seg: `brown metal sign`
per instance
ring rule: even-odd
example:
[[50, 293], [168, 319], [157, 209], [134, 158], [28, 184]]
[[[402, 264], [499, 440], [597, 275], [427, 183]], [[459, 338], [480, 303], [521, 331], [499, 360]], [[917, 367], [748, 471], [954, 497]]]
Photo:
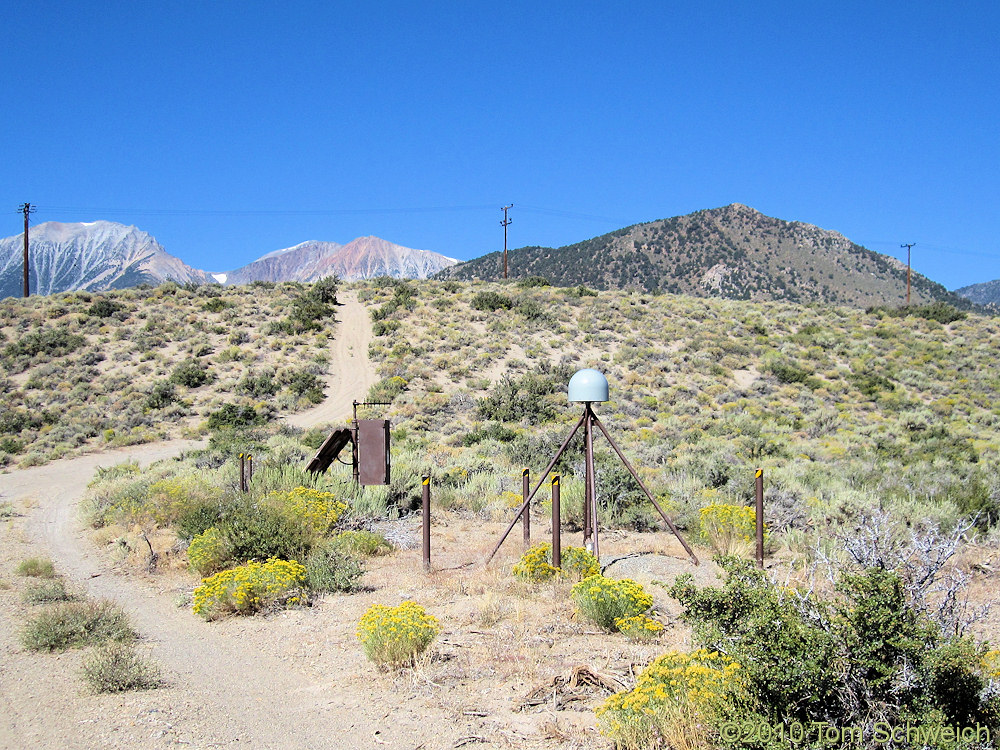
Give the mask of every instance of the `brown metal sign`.
[[361, 485], [384, 485], [390, 483], [390, 443], [389, 420], [377, 419], [358, 420], [359, 480]]

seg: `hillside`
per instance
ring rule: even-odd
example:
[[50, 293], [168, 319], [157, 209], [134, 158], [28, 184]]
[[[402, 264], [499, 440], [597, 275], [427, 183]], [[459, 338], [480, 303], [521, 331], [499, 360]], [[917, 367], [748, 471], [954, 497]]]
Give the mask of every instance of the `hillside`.
[[323, 401], [337, 310], [334, 285], [329, 282], [313, 285], [259, 283], [233, 287], [206, 284], [188, 287], [169, 282], [156, 287], [133, 288], [99, 294], [82, 291], [0, 300], [0, 467], [16, 464], [28, 466], [91, 450], [142, 443], [196, 433], [205, 426], [260, 425]]
[[[170, 280], [180, 282], [209, 283], [213, 280], [204, 272], [193, 268], [166, 252], [154, 238], [135, 227], [105, 221], [74, 223], [43, 222], [29, 231], [29, 289], [31, 294], [51, 294], [57, 292], [77, 290], [102, 291], [135, 286], [145, 283], [154, 285]], [[21, 296], [23, 292], [23, 233], [0, 240], [0, 297]]]
[[[865, 249], [837, 233], [802, 223], [770, 218], [747, 206], [733, 205], [631, 226], [586, 241], [558, 248], [526, 247], [509, 252], [509, 274], [514, 280], [534, 275], [545, 277], [558, 286], [584, 285], [600, 289], [630, 289], [749, 300], [778, 300], [866, 306], [903, 304], [906, 292], [906, 268], [897, 260]], [[502, 253], [492, 253], [441, 272], [440, 278], [499, 280], [502, 274]], [[911, 300], [914, 305], [938, 300], [967, 307], [968, 303], [927, 278], [913, 274]]]
[[955, 294], [965, 298], [978, 305], [989, 306], [995, 308], [1000, 307], [1000, 280], [994, 280], [992, 281], [970, 285], [955, 290]]

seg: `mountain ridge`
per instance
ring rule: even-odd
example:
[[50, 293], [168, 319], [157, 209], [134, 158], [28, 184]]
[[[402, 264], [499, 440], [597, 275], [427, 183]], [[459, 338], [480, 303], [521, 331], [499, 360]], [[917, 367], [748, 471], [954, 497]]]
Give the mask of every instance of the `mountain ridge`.
[[[424, 278], [459, 261], [430, 251], [412, 249], [372, 236], [358, 238], [345, 245], [333, 242], [307, 241], [291, 247], [273, 251], [235, 270], [211, 273], [192, 267], [167, 252], [153, 236], [135, 227], [102, 220], [76, 223], [42, 222], [29, 230], [29, 289], [32, 294], [49, 294], [67, 291], [104, 291], [147, 283], [158, 284], [169, 280], [181, 283], [217, 283], [230, 285], [258, 281], [292, 281], [311, 282], [332, 274], [347, 281], [382, 275], [400, 278]], [[23, 291], [23, 233], [0, 239], [0, 297], [22, 296]]]
[[[598, 289], [620, 288], [750, 300], [778, 300], [867, 306], [904, 304], [906, 300], [906, 267], [898, 260], [866, 249], [837, 232], [802, 222], [792, 222], [767, 216], [745, 204], [734, 203], [719, 208], [699, 210], [690, 214], [631, 225], [591, 239], [558, 248], [531, 246], [509, 251], [508, 263], [512, 279], [538, 275], [559, 286], [587, 285]], [[502, 277], [502, 253], [495, 252], [439, 272], [439, 278], [498, 280]], [[920, 304], [941, 301], [967, 308], [969, 302], [920, 274], [912, 274], [911, 303]]]

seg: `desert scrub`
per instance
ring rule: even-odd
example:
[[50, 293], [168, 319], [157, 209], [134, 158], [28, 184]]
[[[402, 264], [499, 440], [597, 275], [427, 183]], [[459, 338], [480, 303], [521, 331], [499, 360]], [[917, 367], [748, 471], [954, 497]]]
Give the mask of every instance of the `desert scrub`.
[[230, 548], [226, 536], [216, 527], [211, 527], [193, 537], [187, 550], [187, 554], [190, 567], [201, 575], [205, 576], [221, 570], [231, 558]]
[[73, 594], [66, 590], [64, 582], [59, 578], [53, 578], [49, 580], [41, 580], [28, 585], [22, 595], [22, 600], [29, 604], [43, 604], [62, 601], [69, 601], [74, 599]]
[[652, 598], [641, 585], [630, 579], [611, 579], [598, 574], [584, 579], [571, 588], [571, 596], [580, 614], [608, 632], [616, 632], [618, 620], [643, 614], [649, 610], [653, 602]]
[[54, 564], [49, 558], [33, 557], [24, 560], [19, 563], [16, 569], [16, 573], [21, 576], [39, 578], [53, 578], [55, 575]]
[[293, 560], [281, 560], [273, 558], [264, 563], [252, 562], [216, 574], [203, 580], [193, 593], [193, 612], [209, 621], [230, 614], [248, 615], [262, 610], [277, 609], [305, 602], [306, 571], [303, 565]]
[[84, 680], [94, 693], [116, 693], [157, 688], [162, 684], [159, 670], [155, 664], [139, 655], [131, 644], [111, 642], [98, 647], [84, 659], [81, 672]]
[[311, 550], [305, 564], [306, 574], [306, 584], [311, 591], [326, 593], [339, 592], [349, 592], [355, 590], [365, 570], [364, 564], [359, 556], [351, 551], [349, 547], [341, 543], [339, 537]]
[[383, 535], [367, 530], [348, 530], [338, 534], [335, 539], [337, 545], [357, 555], [365, 557], [373, 557], [386, 555], [394, 552], [394, 546]]
[[584, 548], [568, 546], [561, 551], [561, 565], [559, 569], [552, 565], [552, 543], [539, 543], [526, 551], [512, 569], [513, 574], [524, 579], [537, 582], [558, 576], [577, 581], [600, 573], [599, 564], [595, 556]]
[[440, 630], [437, 618], [427, 614], [423, 607], [413, 601], [406, 601], [396, 607], [375, 604], [364, 614], [359, 623], [357, 635], [363, 646], [366, 656], [379, 666], [396, 667], [413, 663], [417, 656], [424, 652]]
[[714, 747], [717, 721], [733, 716], [746, 699], [739, 664], [721, 653], [700, 649], [692, 653], [669, 652], [657, 658], [641, 674], [633, 690], [612, 695], [596, 712], [601, 733], [611, 738], [621, 750], [639, 750], [652, 747], [703, 748]]
[[125, 612], [115, 603], [103, 601], [65, 602], [51, 605], [43, 609], [29, 619], [20, 635], [21, 644], [32, 651], [53, 651], [97, 643], [108, 640], [121, 641], [132, 641], [136, 635]]
[[289, 491], [273, 493], [268, 497], [269, 501], [294, 518], [299, 519], [316, 534], [321, 536], [329, 534], [334, 530], [337, 522], [347, 508], [347, 504], [339, 500], [333, 493], [305, 487], [299, 486]]
[[728, 555], [753, 543], [756, 533], [756, 512], [754, 507], [721, 503], [713, 503], [702, 508], [699, 513], [700, 527], [702, 535], [705, 539], [719, 554]]
[[637, 642], [655, 640], [665, 631], [662, 623], [643, 614], [616, 619], [614, 624], [616, 629], [629, 640]]

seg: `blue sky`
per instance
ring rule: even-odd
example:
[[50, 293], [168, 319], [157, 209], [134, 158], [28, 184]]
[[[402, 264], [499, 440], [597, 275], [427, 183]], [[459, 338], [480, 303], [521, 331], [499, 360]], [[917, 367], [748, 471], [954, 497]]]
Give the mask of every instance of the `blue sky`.
[[629, 224], [740, 202], [773, 216], [831, 228], [874, 250], [906, 259], [900, 243], [914, 241], [913, 268], [951, 288], [1000, 277], [1000, 44], [1000, 5], [992, 2], [635, 2], [631, 3], [339, 2], [40, 2], [6, 7], [0, 63], [4, 114], [0, 122], [0, 206], [10, 207], [2, 237], [20, 233], [19, 203], [38, 204], [33, 222], [111, 220], [139, 226], [188, 263], [210, 271], [230, 270], [273, 250], [311, 239], [345, 242], [366, 234], [464, 259], [502, 248], [501, 205], [512, 203], [509, 246], [570, 244]]

